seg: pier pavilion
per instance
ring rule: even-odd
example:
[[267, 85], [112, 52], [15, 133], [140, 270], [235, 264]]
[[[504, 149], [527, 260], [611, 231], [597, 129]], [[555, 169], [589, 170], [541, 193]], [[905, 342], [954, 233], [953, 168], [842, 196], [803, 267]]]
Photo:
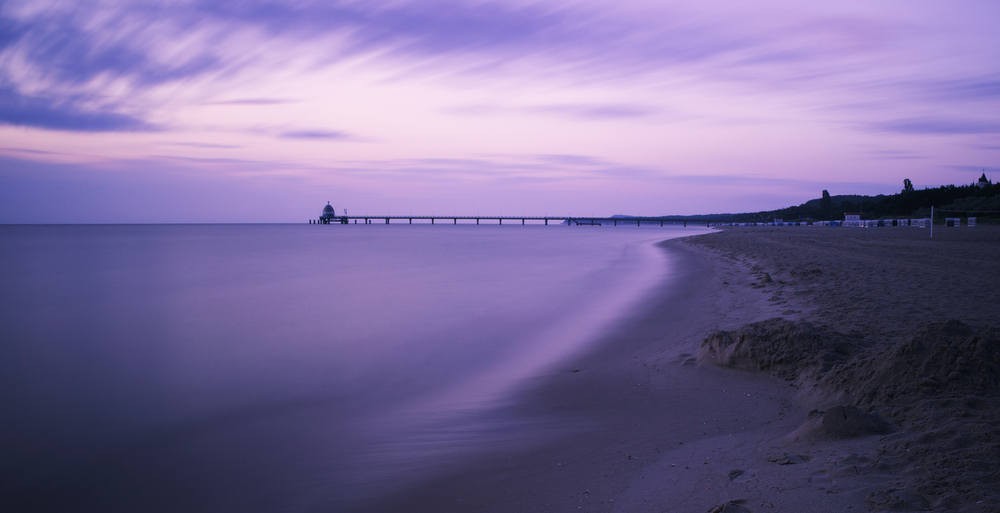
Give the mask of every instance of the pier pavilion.
[[[334, 208], [328, 203], [323, 209], [322, 213], [317, 221], [317, 224], [329, 224], [333, 223], [348, 224], [346, 217], [338, 217]], [[310, 220], [310, 224], [314, 223]]]

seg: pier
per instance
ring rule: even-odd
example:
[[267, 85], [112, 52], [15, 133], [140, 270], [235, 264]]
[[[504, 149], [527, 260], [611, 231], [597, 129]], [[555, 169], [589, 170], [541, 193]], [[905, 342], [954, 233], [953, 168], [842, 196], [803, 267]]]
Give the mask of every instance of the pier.
[[503, 225], [505, 220], [510, 224], [516, 224], [519, 220], [521, 225], [534, 224], [564, 223], [568, 226], [576, 225], [599, 226], [609, 223], [616, 227], [619, 223], [626, 225], [658, 224], [662, 227], [666, 224], [680, 224], [687, 225], [686, 221], [662, 217], [644, 217], [638, 216], [632, 217], [614, 216], [610, 217], [582, 216], [500, 216], [410, 215], [363, 215], [349, 216], [345, 208], [343, 215], [338, 215], [328, 201], [319, 218], [309, 220], [309, 224], [325, 225], [336, 224], [358, 224], [358, 220], [364, 224], [383, 223], [388, 225], [395, 221], [398, 225], [404, 221], [412, 226], [414, 220], [421, 221], [428, 221], [433, 225], [437, 221], [452, 221], [453, 226], [459, 224], [460, 219], [465, 224], [471, 224], [473, 220], [477, 226], [484, 223]]
[[640, 226], [644, 224], [661, 226], [688, 223], [662, 217], [607, 217], [545, 216], [446, 216], [406, 215], [402, 216], [382, 215], [361, 215], [357, 216], [339, 215], [329, 215], [325, 212], [319, 219], [310, 220], [310, 224], [371, 224], [376, 223], [383, 224], [413, 224], [413, 220], [428, 221], [433, 224], [442, 222], [457, 225], [460, 220], [465, 224], [471, 224], [474, 220], [476, 225], [485, 224], [518, 224], [522, 225], [533, 224], [565, 223], [569, 226], [600, 226], [605, 224], [618, 225], [629, 225]]

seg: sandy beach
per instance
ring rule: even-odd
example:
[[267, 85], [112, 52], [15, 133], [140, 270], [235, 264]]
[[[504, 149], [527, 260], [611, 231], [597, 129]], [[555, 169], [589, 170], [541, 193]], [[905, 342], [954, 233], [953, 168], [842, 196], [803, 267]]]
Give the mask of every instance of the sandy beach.
[[678, 269], [661, 290], [588, 353], [555, 372], [528, 383], [507, 415], [545, 420], [567, 429], [532, 446], [501, 447], [408, 490], [363, 506], [366, 511], [672, 511], [680, 512], [843, 511], [993, 511], [1000, 488], [1000, 435], [996, 391], [1000, 368], [1000, 336], [987, 325], [997, 325], [1000, 230], [994, 227], [936, 229], [934, 239], [918, 228], [749, 227], [661, 243]]

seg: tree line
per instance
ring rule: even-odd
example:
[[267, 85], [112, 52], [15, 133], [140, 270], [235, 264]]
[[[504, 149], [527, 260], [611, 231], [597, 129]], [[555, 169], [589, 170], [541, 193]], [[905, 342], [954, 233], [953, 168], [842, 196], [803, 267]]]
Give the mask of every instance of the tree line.
[[[910, 180], [906, 178], [902, 191], [896, 194], [879, 196], [857, 202], [843, 201], [835, 206], [825, 190], [816, 210], [799, 213], [821, 220], [842, 220], [847, 212], [860, 213], [863, 219], [906, 218], [920, 218], [929, 217], [932, 205], [940, 210], [962, 211], [953, 213], [949, 217], [977, 216], [976, 212], [991, 211], [1000, 211], [1000, 185], [987, 183], [982, 186], [975, 184], [958, 186], [954, 185], [947, 185], [935, 188], [914, 189]], [[984, 214], [977, 217], [997, 217], [997, 214]]]
[[776, 210], [733, 214], [718, 214], [683, 216], [666, 216], [670, 219], [705, 222], [769, 222], [779, 219], [787, 221], [812, 221], [843, 220], [846, 213], [860, 213], [862, 219], [871, 220], [891, 218], [929, 218], [932, 205], [938, 210], [954, 210], [959, 212], [936, 214], [935, 218], [975, 216], [985, 221], [1000, 222], [1000, 214], [981, 212], [988, 211], [1000, 211], [1000, 184], [985, 183], [983, 187], [975, 183], [961, 186], [947, 185], [935, 188], [915, 189], [909, 179], [905, 179], [902, 190], [897, 194], [872, 196], [854, 195], [831, 196], [825, 189], [821, 197], [799, 205]]

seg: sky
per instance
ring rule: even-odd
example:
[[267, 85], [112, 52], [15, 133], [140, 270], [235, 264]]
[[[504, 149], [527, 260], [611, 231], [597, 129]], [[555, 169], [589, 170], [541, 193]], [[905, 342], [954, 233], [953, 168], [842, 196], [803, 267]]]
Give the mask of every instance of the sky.
[[326, 203], [354, 215], [662, 215], [757, 211], [797, 205], [822, 194], [893, 194], [908, 177], [917, 188], [973, 183], [982, 173], [1000, 180], [1000, 1], [680, 1], [598, 0], [528, 2], [517, 0], [421, 1], [87, 1], [5, 0], [0, 3], [0, 223], [301, 222], [317, 217]]

